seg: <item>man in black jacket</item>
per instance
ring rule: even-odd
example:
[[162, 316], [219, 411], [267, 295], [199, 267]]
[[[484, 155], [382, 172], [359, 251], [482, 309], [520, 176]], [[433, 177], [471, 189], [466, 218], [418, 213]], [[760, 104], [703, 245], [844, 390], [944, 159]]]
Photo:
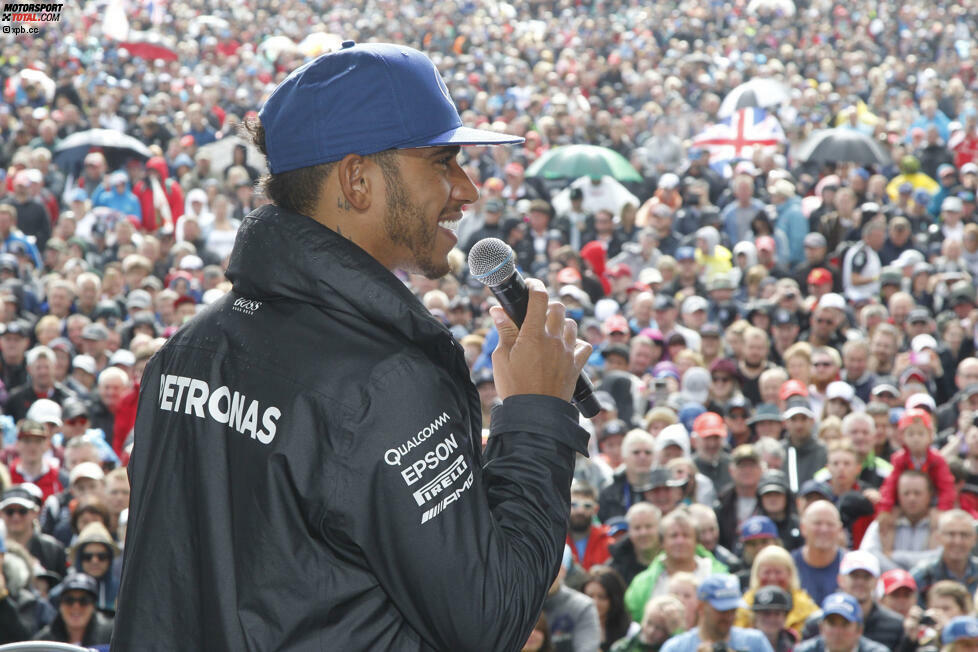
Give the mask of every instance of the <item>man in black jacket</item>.
[[510, 136], [464, 128], [436, 67], [423, 54], [405, 46], [345, 42], [341, 50], [315, 59], [290, 75], [270, 96], [250, 129], [272, 172], [264, 188], [273, 203], [249, 214], [239, 230], [227, 274], [234, 289], [184, 325], [150, 361], [144, 373], [129, 472], [133, 487], [113, 649], [439, 650], [520, 648], [533, 628], [560, 563], [568, 522], [570, 489], [576, 452], [586, 454], [588, 438], [569, 399], [591, 347], [579, 344], [561, 305], [550, 306], [542, 282], [530, 280], [527, 317], [520, 331], [498, 307], [491, 311], [501, 338], [493, 357], [494, 380], [502, 405], [495, 407], [487, 448], [482, 452], [480, 403], [460, 346], [392, 271], [398, 268], [436, 278], [449, 272], [447, 257], [457, 240], [451, 228], [479, 193], [457, 161], [459, 145], [519, 142]]

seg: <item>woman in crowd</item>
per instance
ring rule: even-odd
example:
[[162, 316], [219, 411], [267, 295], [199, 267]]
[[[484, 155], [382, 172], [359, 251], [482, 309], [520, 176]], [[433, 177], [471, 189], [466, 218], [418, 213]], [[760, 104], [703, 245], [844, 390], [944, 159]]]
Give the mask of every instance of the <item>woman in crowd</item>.
[[750, 609], [753, 605], [754, 597], [759, 587], [771, 585], [778, 586], [788, 592], [792, 599], [792, 606], [785, 623], [788, 628], [801, 632], [806, 619], [820, 609], [808, 594], [801, 587], [798, 572], [790, 553], [779, 546], [768, 546], [760, 551], [755, 558], [752, 566], [749, 589], [744, 595], [744, 600], [749, 607], [738, 609], [734, 625], [741, 627], [751, 627], [753, 620], [753, 615]]
[[607, 652], [615, 642], [636, 632], [640, 626], [632, 621], [624, 605], [625, 583], [617, 572], [610, 568], [602, 566], [597, 566], [592, 568], [580, 591], [593, 598], [598, 613], [602, 634], [601, 651]]
[[113, 624], [112, 619], [95, 610], [99, 592], [95, 579], [83, 573], [74, 573], [69, 575], [61, 585], [57, 600], [57, 615], [52, 622], [35, 636], [36, 640], [68, 643], [83, 646], [107, 645], [111, 639]]

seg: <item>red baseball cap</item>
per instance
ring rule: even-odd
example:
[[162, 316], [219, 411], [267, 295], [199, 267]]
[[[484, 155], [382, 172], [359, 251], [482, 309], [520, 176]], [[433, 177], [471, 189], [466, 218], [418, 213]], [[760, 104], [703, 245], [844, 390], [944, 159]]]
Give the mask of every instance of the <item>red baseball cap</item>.
[[807, 387], [800, 381], [793, 379], [791, 379], [782, 384], [780, 391], [779, 397], [781, 401], [786, 401], [789, 397], [799, 395], [807, 397], [808, 393]]
[[727, 432], [726, 424], [723, 419], [719, 414], [712, 412], [706, 412], [696, 417], [693, 423], [693, 432], [702, 437], [711, 436], [715, 435], [722, 436], [726, 436]]
[[556, 278], [559, 283], [564, 284], [571, 284], [581, 281], [581, 274], [573, 267], [565, 267], [559, 271]]
[[931, 414], [926, 410], [921, 408], [914, 407], [906, 410], [900, 418], [898, 424], [898, 429], [902, 430], [912, 424], [915, 420], [919, 419], [929, 430], [933, 430]]
[[631, 332], [627, 321], [624, 316], [616, 314], [611, 316], [606, 319], [603, 325], [604, 331], [609, 334], [617, 332], [628, 334]]
[[810, 285], [821, 285], [826, 284], [830, 285], [834, 282], [830, 271], [824, 268], [814, 268], [809, 274], [807, 278], [807, 283]]
[[882, 574], [879, 580], [879, 584], [882, 588], [882, 595], [888, 595], [900, 588], [909, 588], [917, 592], [918, 588], [912, 575], [907, 571], [903, 569], [893, 569]]
[[769, 236], [761, 236], [756, 239], [755, 243], [756, 249], [761, 250], [775, 251], [776, 247], [776, 243], [773, 237]]

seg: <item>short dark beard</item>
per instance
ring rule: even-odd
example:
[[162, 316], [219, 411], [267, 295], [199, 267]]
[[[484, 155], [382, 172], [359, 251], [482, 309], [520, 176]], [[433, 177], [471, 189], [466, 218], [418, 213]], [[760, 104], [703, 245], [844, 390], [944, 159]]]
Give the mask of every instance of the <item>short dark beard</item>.
[[752, 369], [757, 369], [762, 367], [764, 363], [763, 360], [755, 364], [752, 363], [745, 359], [744, 358], [743, 363], [747, 368]]
[[430, 228], [426, 223], [426, 218], [422, 210], [408, 199], [403, 180], [393, 154], [390, 158], [383, 156], [375, 158], [384, 176], [387, 196], [384, 223], [385, 232], [392, 243], [406, 247], [412, 254], [416, 271], [430, 279], [436, 279], [446, 275], [450, 270], [447, 260], [436, 260], [433, 255], [439, 227]]

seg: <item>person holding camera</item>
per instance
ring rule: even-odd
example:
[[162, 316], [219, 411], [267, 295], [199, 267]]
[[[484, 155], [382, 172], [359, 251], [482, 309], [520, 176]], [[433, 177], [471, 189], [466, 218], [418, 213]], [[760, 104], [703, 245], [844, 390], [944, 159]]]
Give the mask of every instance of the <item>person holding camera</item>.
[[709, 577], [701, 582], [697, 591], [697, 597], [699, 601], [697, 626], [687, 632], [672, 638], [663, 645], [660, 652], [697, 652], [704, 644], [713, 646], [713, 652], [726, 652], [733, 650], [740, 652], [774, 652], [772, 647], [766, 636], [758, 630], [734, 627], [733, 623], [738, 607], [746, 607], [737, 578], [729, 574], [717, 574]]

